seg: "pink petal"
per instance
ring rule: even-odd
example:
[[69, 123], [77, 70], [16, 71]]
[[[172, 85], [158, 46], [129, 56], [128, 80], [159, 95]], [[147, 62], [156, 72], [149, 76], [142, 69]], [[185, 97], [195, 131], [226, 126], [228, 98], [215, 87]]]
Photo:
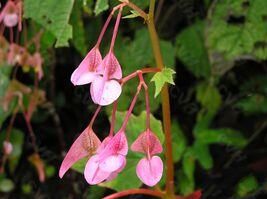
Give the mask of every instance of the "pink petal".
[[121, 85], [115, 80], [112, 80], [106, 81], [103, 77], [99, 76], [92, 82], [90, 89], [91, 96], [94, 103], [104, 106], [111, 104], [118, 99], [122, 91]]
[[162, 176], [163, 170], [163, 163], [159, 156], [154, 156], [149, 160], [146, 158], [141, 159], [138, 164], [136, 168], [136, 171], [137, 175], [142, 182], [148, 186], [153, 186], [157, 184], [160, 180]]
[[103, 61], [104, 65], [106, 70], [108, 70], [108, 78], [111, 79], [121, 79], [122, 77], [122, 72], [121, 67], [117, 59], [113, 53], [111, 52], [107, 54]]
[[10, 14], [6, 14], [4, 18], [4, 24], [8, 27], [13, 27], [17, 25], [18, 21], [18, 15], [16, 13], [12, 13]]
[[99, 155], [101, 156], [101, 159], [104, 159], [111, 155], [114, 155], [119, 154], [125, 156], [127, 155], [128, 151], [128, 146], [127, 139], [124, 132], [118, 132], [108, 143], [104, 149]]
[[72, 145], [65, 157], [61, 165], [59, 173], [60, 178], [64, 177], [63, 176], [72, 165], [79, 160], [83, 158], [92, 154], [98, 148], [101, 143], [100, 141], [93, 131], [87, 127], [80, 135], [75, 141]]
[[161, 144], [159, 140], [155, 134], [148, 129], [148, 130], [144, 131], [146, 132], [141, 133], [131, 146], [131, 150], [134, 151], [144, 153], [146, 154], [148, 151], [149, 149], [149, 154], [152, 155], [156, 154], [161, 153], [163, 149]]
[[101, 160], [99, 166], [101, 170], [108, 172], [110, 172], [110, 173], [115, 171], [121, 168], [125, 161], [125, 156], [121, 155], [113, 155], [109, 156], [103, 160]]
[[86, 56], [80, 64], [72, 74], [71, 77], [71, 82], [75, 85], [82, 85], [90, 83], [94, 80], [97, 74], [99, 74], [99, 71], [97, 71], [98, 66], [102, 61], [102, 57], [100, 53], [98, 48], [93, 48]]
[[126, 159], [125, 157], [123, 163], [119, 169], [111, 173], [110, 175], [106, 180], [106, 181], [110, 181], [116, 178], [121, 171], [125, 168], [126, 164]]
[[84, 176], [87, 182], [92, 185], [100, 183], [109, 177], [110, 173], [111, 172], [106, 172], [101, 170], [99, 167], [99, 159], [98, 155], [95, 155], [91, 157], [87, 163], [84, 172]]
[[97, 153], [101, 153], [101, 151], [103, 151], [106, 146], [112, 138], [114, 136], [108, 136], [100, 143], [102, 144], [98, 147], [97, 152]]

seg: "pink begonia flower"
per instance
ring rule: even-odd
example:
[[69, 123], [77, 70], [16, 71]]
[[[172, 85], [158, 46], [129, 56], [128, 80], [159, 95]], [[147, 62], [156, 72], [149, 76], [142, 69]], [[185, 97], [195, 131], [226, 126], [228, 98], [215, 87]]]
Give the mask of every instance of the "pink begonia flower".
[[91, 96], [94, 103], [104, 106], [112, 103], [116, 100], [117, 100], [120, 95], [122, 91], [121, 85], [120, 84], [117, 80], [121, 79], [122, 77], [122, 72], [121, 67], [118, 61], [114, 55], [113, 52], [109, 52], [103, 60], [100, 65], [100, 67], [104, 69], [103, 75], [104, 76], [100, 75], [92, 82], [90, 89]]
[[96, 45], [87, 55], [78, 67], [73, 73], [71, 77], [71, 82], [75, 85], [82, 85], [86, 84], [91, 83], [90, 91], [93, 102], [102, 106], [105, 106], [110, 104], [117, 100], [120, 95], [122, 91], [121, 85], [117, 80], [122, 79], [122, 74], [121, 67], [118, 61], [113, 52], [113, 50], [118, 30], [119, 23], [121, 18], [121, 8], [116, 21], [114, 29], [111, 43], [109, 52], [103, 60], [99, 51], [99, 46], [108, 25], [112, 17], [113, 11], [109, 16], [101, 32], [98, 40]]
[[16, 5], [13, 1], [9, 0], [6, 4], [2, 11], [1, 10], [0, 19], [0, 24], [3, 21], [5, 25], [6, 26], [11, 28], [17, 25], [20, 20], [20, 4]]
[[154, 155], [162, 152], [162, 146], [159, 140], [153, 132], [152, 133], [150, 129], [147, 129], [146, 131], [139, 135], [139, 136], [132, 145], [131, 148], [132, 151], [140, 152], [146, 154], [146, 157], [142, 158], [137, 165], [136, 170], [137, 175], [141, 181], [145, 184], [149, 186], [153, 186], [157, 184], [160, 180], [162, 176], [163, 172], [163, 163], [160, 157]]
[[38, 75], [39, 80], [43, 77], [43, 73], [42, 64], [43, 61], [40, 53], [38, 52], [34, 53], [32, 56], [28, 56], [28, 58], [26, 62], [26, 65], [33, 67], [35, 71]]
[[99, 51], [98, 47], [94, 47], [86, 56], [74, 72], [72, 73], [71, 78], [71, 82], [75, 85], [82, 85], [90, 83], [100, 74], [103, 73], [103, 69], [99, 68], [102, 66], [100, 64], [102, 60], [102, 57]]
[[113, 137], [107, 137], [102, 143], [98, 150], [96, 155], [92, 156], [87, 163], [85, 168], [84, 175], [87, 182], [92, 185], [100, 183], [104, 181], [105, 180], [111, 180], [115, 178], [119, 172], [121, 172], [124, 168], [126, 164], [126, 160], [125, 156], [127, 155], [128, 151], [128, 146], [126, 137], [124, 132], [119, 132]]
[[74, 142], [66, 155], [62, 163], [60, 168], [59, 173], [61, 179], [64, 175], [74, 163], [81, 159], [85, 157], [88, 157], [94, 154], [100, 145], [101, 143], [100, 141], [93, 131], [91, 127], [87, 127]]

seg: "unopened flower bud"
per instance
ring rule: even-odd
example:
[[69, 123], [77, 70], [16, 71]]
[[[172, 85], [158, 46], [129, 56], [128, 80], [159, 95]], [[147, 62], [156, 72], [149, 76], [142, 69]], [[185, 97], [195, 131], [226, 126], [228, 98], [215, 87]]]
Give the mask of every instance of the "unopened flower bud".
[[3, 144], [3, 150], [5, 155], [10, 155], [11, 154], [13, 150], [13, 146], [12, 145], [9, 141], [4, 141]]

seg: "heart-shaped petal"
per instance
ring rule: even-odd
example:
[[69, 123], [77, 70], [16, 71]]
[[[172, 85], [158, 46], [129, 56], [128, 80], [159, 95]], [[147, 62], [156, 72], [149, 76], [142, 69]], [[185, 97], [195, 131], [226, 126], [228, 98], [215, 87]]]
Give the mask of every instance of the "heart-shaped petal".
[[89, 52], [80, 64], [72, 74], [71, 77], [71, 82], [75, 85], [82, 85], [90, 83], [94, 80], [101, 71], [98, 70], [99, 66], [100, 65], [102, 61], [102, 57], [98, 48], [95, 47]]
[[109, 52], [105, 57], [103, 60], [103, 65], [105, 66], [105, 70], [109, 71], [108, 72], [108, 79], [121, 79], [122, 77], [122, 72], [121, 67], [117, 59], [113, 53], [114, 52]]
[[140, 152], [146, 154], [149, 152], [150, 155], [154, 155], [162, 152], [163, 149], [161, 144], [159, 140], [155, 134], [148, 129], [148, 130], [144, 131], [146, 132], [141, 133], [131, 146], [131, 150], [133, 151]]
[[91, 96], [94, 103], [104, 106], [111, 104], [118, 99], [122, 91], [121, 85], [115, 80], [105, 80], [103, 77], [99, 76], [92, 82], [90, 89]]
[[121, 168], [125, 161], [125, 156], [121, 155], [113, 155], [109, 156], [103, 160], [101, 160], [99, 166], [101, 170], [108, 172], [111, 172], [109, 173], [116, 171]]
[[136, 168], [136, 171], [137, 175], [142, 182], [148, 186], [153, 186], [157, 184], [160, 180], [162, 176], [163, 170], [163, 163], [159, 156], [153, 156], [151, 159], [143, 158], [140, 160]]
[[63, 176], [72, 165], [79, 160], [85, 157], [93, 154], [97, 149], [101, 143], [100, 141], [91, 128], [87, 127], [80, 135], [75, 141], [72, 145], [65, 157], [62, 163], [60, 168], [59, 173], [60, 178], [64, 177]]
[[3, 19], [5, 26], [6, 26], [11, 28], [17, 25], [19, 20], [17, 13], [9, 13], [11, 14], [6, 14], [4, 17], [4, 21]]
[[110, 181], [116, 178], [121, 171], [125, 168], [126, 164], [126, 158], [124, 158], [124, 162], [123, 163], [119, 169], [111, 173], [110, 175], [106, 180], [106, 181]]
[[97, 155], [95, 155], [91, 157], [87, 163], [84, 172], [84, 176], [86, 180], [89, 184], [94, 185], [102, 182], [108, 178], [110, 174], [110, 172], [106, 172], [101, 170], [99, 167], [99, 156]]

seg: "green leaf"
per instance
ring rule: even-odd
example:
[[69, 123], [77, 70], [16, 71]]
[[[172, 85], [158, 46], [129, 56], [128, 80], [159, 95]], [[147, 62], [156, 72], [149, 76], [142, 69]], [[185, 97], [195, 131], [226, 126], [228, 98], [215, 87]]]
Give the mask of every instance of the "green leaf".
[[14, 181], [9, 180], [11, 179], [3, 178], [5, 179], [1, 179], [0, 182], [0, 192], [9, 192], [13, 190], [15, 186], [13, 182]]
[[72, 42], [75, 48], [83, 55], [85, 55], [87, 50], [85, 36], [85, 32], [83, 20], [82, 5], [82, 0], [76, 0], [74, 4], [73, 11], [71, 15], [70, 22], [73, 27], [73, 37]]
[[50, 0], [25, 0], [23, 5], [24, 5], [24, 18], [30, 18], [39, 24], [43, 26], [46, 30], [50, 31], [57, 40], [56, 47], [68, 46], [68, 40], [72, 38], [72, 26], [68, 23], [71, 13], [74, 1], [75, 0], [56, 0], [58, 1]]
[[200, 77], [207, 77], [210, 75], [211, 67], [208, 56], [208, 54], [207, 50], [205, 46], [204, 33], [204, 25], [205, 25], [203, 21], [200, 21], [190, 26], [181, 32], [176, 38], [177, 57], [184, 63], [188, 70], [190, 70], [195, 76]]
[[254, 95], [247, 97], [239, 101], [235, 106], [243, 110], [245, 113], [250, 114], [267, 113], [267, 98], [263, 95], [258, 94], [254, 94]]
[[182, 195], [187, 195], [193, 192], [195, 187], [194, 177], [195, 165], [195, 159], [194, 154], [192, 148], [187, 148], [187, 150], [184, 155], [183, 158], [182, 166], [182, 170], [178, 172], [178, 188]]
[[187, 141], [181, 128], [178, 122], [176, 121], [172, 121], [172, 126], [171, 130], [172, 134], [172, 138], [173, 156], [173, 161], [176, 162], [180, 161], [180, 158], [181, 160], [183, 154], [185, 151], [187, 145]]
[[108, 0], [97, 0], [95, 6], [94, 11], [95, 15], [98, 15], [102, 12], [108, 9], [109, 7]]
[[137, 11], [133, 10], [130, 10], [131, 14], [125, 16], [121, 18], [126, 19], [130, 19], [135, 18], [140, 16], [140, 15]]
[[193, 148], [195, 156], [199, 162], [202, 167], [203, 168], [207, 170], [212, 168], [213, 166], [213, 159], [210, 153], [209, 146], [206, 144], [198, 143], [200, 142], [196, 141], [193, 146]]
[[259, 188], [259, 184], [255, 176], [251, 175], [247, 176], [242, 179], [241, 179], [236, 188], [236, 194], [240, 197], [244, 197], [248, 195], [248, 194], [253, 192], [257, 190]]
[[188, 179], [192, 179], [194, 178], [195, 164], [195, 159], [194, 152], [192, 148], [187, 148], [187, 150], [184, 155], [183, 157], [182, 166], [184, 174], [185, 174]]
[[267, 14], [267, 10], [265, 9], [267, 6], [267, 1], [263, 0], [255, 0], [251, 1], [250, 0], [248, 4], [244, 4], [244, 0], [238, 0], [234, 1], [230, 0], [223, 1], [217, 1], [214, 11], [210, 17], [209, 27], [207, 29], [207, 43], [209, 48], [213, 64], [220, 56], [222, 59], [222, 63], [225, 60], [230, 61], [249, 57], [253, 57], [257, 59], [267, 59], [267, 36], [266, 21], [265, 17]]
[[[8, 156], [9, 167], [12, 172], [14, 172], [19, 160], [22, 153], [23, 142], [24, 140], [24, 135], [22, 131], [18, 129], [13, 128], [10, 135], [10, 141], [13, 147], [12, 153]], [[5, 141], [6, 132], [7, 131], [5, 131], [0, 134], [0, 143], [3, 143], [4, 139]]]
[[247, 143], [247, 139], [243, 136], [241, 132], [232, 129], [228, 129], [226, 128], [224, 129], [200, 129], [197, 131], [195, 133], [196, 138], [199, 143], [206, 144], [216, 144], [214, 143], [221, 144], [225, 144], [231, 146], [233, 146], [239, 148], [245, 147]]
[[[6, 65], [2, 65], [1, 67], [0, 65], [0, 100], [4, 97], [10, 81], [9, 77], [12, 70], [12, 67]], [[7, 117], [8, 117], [11, 112], [11, 110], [6, 111], [4, 110], [2, 104], [0, 107], [0, 129], [2, 125], [2, 124]]]
[[165, 83], [169, 83], [173, 85], [175, 84], [173, 78], [173, 76], [176, 72], [173, 70], [169, 68], [164, 68], [161, 72], [157, 72], [153, 77], [151, 80], [152, 81], [156, 82], [155, 83], [156, 90], [154, 96], [156, 98], [158, 94], [159, 94]]
[[204, 129], [208, 128], [214, 117], [219, 109], [222, 102], [221, 96], [218, 89], [214, 85], [209, 82], [205, 82], [198, 84], [196, 90], [196, 97], [197, 99], [200, 103], [202, 107], [200, 111], [198, 112], [197, 117], [197, 122], [195, 126], [195, 129]]
[[85, 158], [84, 158], [75, 163], [72, 167], [72, 169], [73, 169], [78, 172], [81, 173], [83, 173], [85, 168], [85, 166], [89, 158], [87, 157]]

